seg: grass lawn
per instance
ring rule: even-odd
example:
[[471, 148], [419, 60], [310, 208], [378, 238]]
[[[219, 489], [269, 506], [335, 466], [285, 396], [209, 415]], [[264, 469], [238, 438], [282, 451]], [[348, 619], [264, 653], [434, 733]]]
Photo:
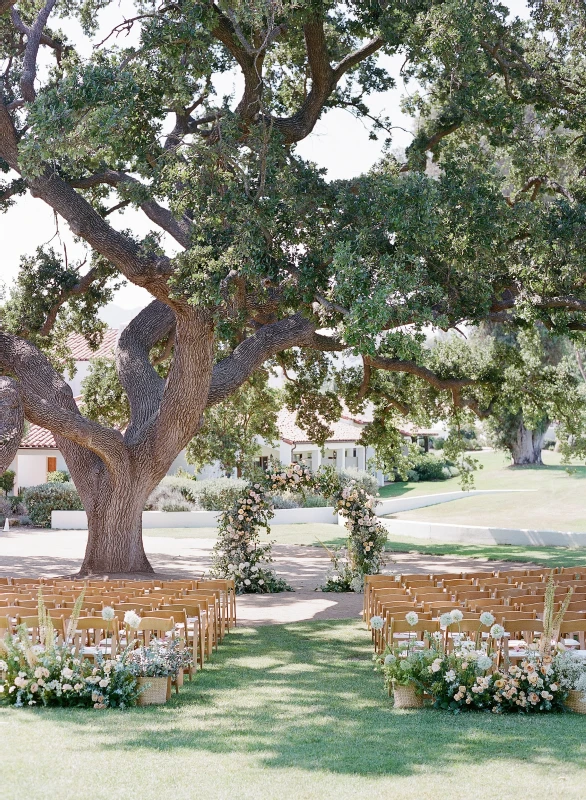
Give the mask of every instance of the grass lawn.
[[424, 555], [445, 556], [458, 556], [481, 559], [536, 563], [551, 567], [561, 567], [582, 566], [586, 565], [586, 548], [575, 548], [502, 545], [498, 546], [466, 545], [451, 543], [441, 544], [434, 541], [427, 541], [418, 539], [400, 538], [393, 535], [387, 542], [387, 550], [398, 552], [420, 553]]
[[99, 712], [0, 709], [0, 772], [5, 800], [49, 800], [76, 797], [113, 800], [137, 796], [144, 800], [228, 800], [315, 800], [369, 798], [385, 800], [461, 800], [488, 795], [503, 800], [526, 793], [534, 800], [583, 798], [586, 775], [586, 717], [571, 714], [536, 717], [498, 717], [488, 714], [451, 715], [434, 711], [393, 711], [380, 679], [372, 669], [369, 637], [358, 621], [313, 622], [237, 630], [227, 638], [211, 667], [167, 707]]
[[[565, 466], [561, 465], [561, 455], [545, 450], [543, 456], [545, 465], [541, 467], [512, 467], [508, 465], [508, 458], [501, 453], [483, 452], [477, 455], [484, 468], [475, 474], [475, 489], [516, 489], [533, 490], [525, 494], [506, 494], [473, 496], [443, 504], [401, 513], [393, 516], [399, 519], [501, 527], [586, 532], [586, 466], [574, 466], [570, 475]], [[444, 482], [393, 484], [382, 488], [381, 493], [388, 497], [442, 493], [459, 489], [458, 477]]]

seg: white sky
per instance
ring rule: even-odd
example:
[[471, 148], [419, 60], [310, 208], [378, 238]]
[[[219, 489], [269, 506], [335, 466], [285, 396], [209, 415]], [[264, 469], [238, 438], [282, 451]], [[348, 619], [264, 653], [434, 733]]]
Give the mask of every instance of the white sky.
[[[343, 110], [334, 109], [323, 116], [310, 136], [298, 146], [298, 153], [326, 168], [331, 179], [351, 177], [367, 171], [380, 155], [381, 143], [369, 140], [366, 125]], [[61, 248], [56, 232], [54, 212], [40, 200], [26, 196], [5, 214], [0, 216], [0, 281], [9, 285], [17, 273], [20, 257], [33, 252], [36, 247], [53, 239], [52, 244], [57, 251]], [[371, 98], [370, 103], [375, 112], [383, 109], [394, 125], [411, 130], [413, 121], [401, 113], [399, 106], [400, 99], [407, 91], [399, 75], [402, 56], [386, 59], [397, 84], [396, 88]], [[132, 210], [110, 215], [110, 223], [116, 227], [132, 228], [139, 236], [145, 234], [154, 227], [141, 212]], [[124, 309], [134, 309], [146, 305], [152, 297], [144, 290], [130, 284], [117, 292], [115, 304]], [[59, 220], [59, 235], [66, 244], [70, 260], [83, 255], [83, 249], [74, 243], [64, 220]], [[120, 19], [121, 10], [118, 6], [103, 12], [102, 29], [107, 33]], [[393, 131], [393, 148], [405, 148], [413, 138], [408, 132], [398, 129]], [[512, 13], [522, 17], [528, 16], [525, 0], [505, 0]], [[223, 94], [231, 91], [231, 79], [227, 77], [227, 84], [217, 88]], [[75, 42], [80, 41], [73, 28], [68, 25], [67, 32]], [[174, 251], [173, 245], [169, 243], [169, 253]], [[60, 20], [59, 26], [67, 28]]]

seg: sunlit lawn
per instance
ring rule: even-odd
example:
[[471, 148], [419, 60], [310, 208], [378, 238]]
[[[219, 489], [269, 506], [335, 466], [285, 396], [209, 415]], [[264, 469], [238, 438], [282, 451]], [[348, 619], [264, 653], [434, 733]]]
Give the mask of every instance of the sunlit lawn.
[[533, 799], [583, 798], [586, 773], [586, 717], [567, 715], [544, 717], [497, 717], [489, 714], [453, 716], [437, 711], [393, 711], [379, 676], [372, 671], [369, 636], [358, 621], [335, 621], [236, 630], [225, 641], [211, 666], [168, 707], [111, 712], [0, 710], [0, 771], [3, 797], [12, 800], [90, 797], [94, 800], [136, 797], [146, 800], [234, 799], [305, 800], [371, 798], [413, 800], [465, 800], [486, 795], [503, 800], [524, 794]]
[[[511, 467], [503, 453], [485, 452], [476, 455], [485, 468], [475, 473], [475, 489], [504, 489], [527, 490], [522, 494], [517, 492], [468, 497], [448, 503], [401, 513], [394, 516], [399, 519], [499, 527], [586, 532], [586, 466], [573, 466], [569, 475], [567, 468], [561, 464], [561, 455], [548, 451], [543, 451], [544, 467]], [[394, 484], [384, 487], [380, 492], [387, 497], [400, 497], [440, 493], [461, 489], [457, 477], [444, 482]]]

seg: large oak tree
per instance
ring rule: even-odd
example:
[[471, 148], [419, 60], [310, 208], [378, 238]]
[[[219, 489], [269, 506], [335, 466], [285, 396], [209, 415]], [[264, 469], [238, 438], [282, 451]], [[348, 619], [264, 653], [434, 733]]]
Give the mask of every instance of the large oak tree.
[[[277, 360], [292, 377], [287, 398], [318, 439], [340, 410], [337, 390], [325, 390], [327, 372], [338, 369], [342, 392], [353, 407], [372, 397], [386, 427], [405, 405], [374, 377], [384, 371], [430, 386], [449, 408], [482, 411], [483, 394], [476, 379], [447, 363], [430, 367], [420, 331], [429, 326], [445, 329], [490, 318], [509, 324], [543, 324], [565, 332], [582, 330], [586, 308], [584, 170], [584, 19], [579, 2], [539, 3], [529, 26], [507, 18], [507, 9], [490, 0], [391, 0], [370, 3], [309, 0], [134, 2], [132, 16], [123, 17], [108, 37], [96, 35], [99, 9], [118, 7], [104, 0], [0, 0], [0, 168], [7, 178], [0, 186], [0, 204], [6, 207], [27, 192], [44, 201], [89, 248], [89, 266], [60, 262], [52, 251], [40, 251], [23, 261], [19, 279], [6, 303], [0, 333], [0, 471], [14, 458], [26, 419], [52, 431], [88, 513], [89, 539], [81, 574], [151, 571], [142, 544], [141, 514], [146, 498], [201, 427], [205, 409], [228, 397], [269, 360]], [[405, 70], [426, 92], [410, 96], [409, 108], [418, 119], [418, 132], [403, 161], [388, 155], [368, 174], [328, 183], [322, 172], [295, 152], [328, 108], [345, 108], [372, 125], [373, 136], [392, 132], [392, 109], [380, 117], [369, 110], [369, 95], [392, 86], [384, 56], [402, 52]], [[118, 375], [129, 402], [130, 422], [123, 432], [82, 415], [62, 374], [64, 336], [73, 328], [99, 340], [98, 310], [120, 277], [147, 290], [154, 299], [121, 333], [116, 359]], [[143, 239], [110, 223], [111, 211], [136, 207], [152, 222], [153, 232]], [[362, 369], [344, 370], [328, 354], [344, 352], [361, 357]], [[70, 41], [59, 29], [59, 16], [81, 23], [80, 42]], [[240, 97], [221, 98], [218, 78], [234, 73]], [[161, 233], [175, 241], [180, 253], [170, 256], [161, 243]], [[155, 366], [162, 358], [170, 361], [163, 378]]]

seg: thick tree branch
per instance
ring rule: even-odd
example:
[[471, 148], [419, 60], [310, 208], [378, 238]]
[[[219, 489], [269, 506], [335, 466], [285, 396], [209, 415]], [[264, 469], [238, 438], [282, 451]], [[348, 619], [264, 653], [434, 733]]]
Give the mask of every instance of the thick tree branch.
[[23, 30], [27, 37], [27, 42], [23, 62], [23, 66], [20, 81], [20, 87], [23, 98], [30, 103], [36, 98], [34, 83], [36, 76], [38, 51], [45, 26], [55, 4], [56, 0], [47, 0], [34, 23], [30, 28], [23, 25], [18, 14], [14, 8], [11, 11], [11, 17], [17, 29]]
[[174, 356], [165, 386], [159, 412], [154, 425], [153, 435], [148, 438], [154, 463], [166, 463], [185, 447], [199, 428], [208, 399], [214, 352], [214, 328], [211, 317], [201, 309], [186, 306], [175, 310], [175, 337]]
[[69, 386], [54, 369], [46, 356], [29, 342], [0, 330], [0, 369], [14, 376], [17, 380], [26, 416], [31, 422], [49, 430], [61, 437], [84, 447], [96, 454], [109, 466], [125, 458], [125, 450], [121, 434], [117, 431], [113, 431], [83, 417], [78, 409]]
[[[141, 209], [151, 221], [167, 232], [183, 247], [187, 249], [190, 245], [193, 226], [190, 220], [184, 216], [179, 220], [167, 209], [152, 200], [140, 204]], [[69, 181], [69, 185], [75, 188], [85, 189], [103, 184], [115, 187], [123, 183], [140, 184], [140, 181], [124, 172], [113, 170], [106, 170], [85, 178]]]
[[368, 356], [365, 360], [371, 367], [388, 371], [408, 373], [420, 378], [438, 390], [443, 391], [450, 391], [459, 390], [464, 387], [474, 385], [478, 383], [475, 379], [443, 379], [431, 370], [408, 360], [396, 359], [380, 356]]
[[283, 350], [298, 346], [311, 346], [314, 337], [315, 323], [299, 314], [294, 315], [265, 326], [238, 345], [232, 353], [214, 366], [211, 384], [207, 401], [208, 407], [217, 403], [229, 396], [246, 381], [249, 376], [269, 358]]
[[23, 435], [25, 418], [24, 406], [18, 384], [15, 380], [5, 376], [0, 376], [0, 473], [4, 472], [10, 465], [17, 453]]
[[134, 444], [139, 438], [144, 428], [158, 413], [163, 395], [165, 382], [152, 366], [149, 356], [151, 349], [168, 334], [175, 324], [175, 318], [172, 310], [163, 303], [155, 300], [135, 317], [123, 331], [118, 343], [116, 356], [118, 375], [129, 400], [131, 413], [131, 421], [125, 433], [125, 441], [129, 444]]
[[110, 261], [132, 282], [147, 289], [154, 296], [164, 300], [168, 297], [167, 279], [172, 271], [170, 261], [164, 256], [143, 254], [139, 245], [128, 237], [112, 228], [88, 202], [67, 183], [48, 169], [43, 176], [28, 181], [33, 196], [41, 198], [68, 222], [73, 233], [81, 237], [94, 249]]

